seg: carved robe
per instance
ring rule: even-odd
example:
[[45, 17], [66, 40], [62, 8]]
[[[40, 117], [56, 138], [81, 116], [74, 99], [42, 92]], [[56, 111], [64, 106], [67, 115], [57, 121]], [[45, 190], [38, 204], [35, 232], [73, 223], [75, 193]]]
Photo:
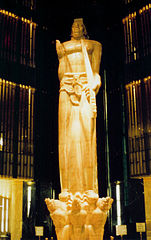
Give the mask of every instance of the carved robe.
[[[59, 57], [59, 73], [60, 85], [59, 108], [59, 162], [61, 186], [62, 191], [68, 191], [72, 193], [80, 192], [83, 193], [88, 190], [93, 190], [98, 193], [97, 174], [97, 165], [96, 142], [96, 119], [91, 117], [91, 108], [85, 93], [84, 88], [88, 84], [86, 70], [80, 41], [71, 41], [73, 40], [64, 43], [64, 55]], [[86, 47], [88, 52], [93, 72], [97, 74], [99, 70], [96, 66], [100, 65], [101, 51], [101, 46], [97, 41], [85, 40]], [[93, 54], [96, 50], [97, 47], [97, 51], [94, 58]]]

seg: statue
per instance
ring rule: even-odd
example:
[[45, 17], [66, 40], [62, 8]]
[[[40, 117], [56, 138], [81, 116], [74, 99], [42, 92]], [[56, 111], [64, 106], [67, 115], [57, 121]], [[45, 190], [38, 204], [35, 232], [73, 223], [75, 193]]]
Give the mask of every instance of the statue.
[[94, 239], [98, 240], [103, 239], [104, 227], [106, 220], [108, 211], [111, 207], [113, 201], [110, 197], [104, 198], [99, 198], [98, 193], [97, 166], [96, 139], [96, 101], [95, 97], [98, 92], [101, 85], [101, 79], [99, 73], [99, 69], [102, 51], [102, 47], [100, 43], [96, 41], [88, 39], [86, 29], [83, 23], [83, 19], [75, 19], [72, 27], [71, 40], [63, 43], [58, 40], [56, 42], [56, 46], [59, 62], [58, 74], [60, 83], [59, 108], [59, 163], [61, 187], [61, 192], [59, 196], [59, 200], [49, 199], [45, 199], [48, 208], [55, 227], [58, 240], [90, 240]]
[[[79, 191], [83, 193], [88, 190], [93, 190], [98, 193], [97, 172], [96, 136], [96, 116], [91, 112], [96, 110], [95, 101], [95, 95], [98, 91], [101, 85], [99, 73], [100, 60], [101, 60], [102, 47], [99, 42], [90, 40], [86, 38], [87, 33], [84, 25], [82, 19], [75, 19], [72, 28], [71, 40], [61, 44], [57, 39], [56, 44], [56, 48], [59, 60], [59, 65], [58, 74], [60, 82], [59, 112], [59, 164], [61, 184], [61, 191], [68, 191], [72, 193]], [[92, 78], [89, 84], [88, 79], [82, 46], [83, 43], [86, 48], [92, 69]], [[94, 98], [90, 104], [92, 94]]]

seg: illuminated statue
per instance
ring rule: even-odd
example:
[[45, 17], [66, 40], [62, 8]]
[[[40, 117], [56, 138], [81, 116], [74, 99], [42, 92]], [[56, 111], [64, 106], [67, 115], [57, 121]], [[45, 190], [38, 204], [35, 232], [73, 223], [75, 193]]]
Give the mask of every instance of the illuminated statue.
[[56, 43], [56, 47], [59, 60], [59, 67], [58, 72], [60, 83], [59, 112], [59, 162], [61, 185], [61, 191], [67, 191], [74, 193], [78, 191], [82, 193], [88, 190], [93, 190], [98, 193], [97, 174], [97, 165], [96, 142], [96, 114], [95, 95], [99, 90], [101, 83], [99, 73], [99, 69], [102, 50], [101, 43], [86, 39], [86, 30], [84, 25], [82, 19], [75, 19], [72, 28], [71, 40], [61, 44], [57, 39]]
[[87, 35], [85, 27], [83, 23], [83, 19], [75, 19], [72, 28], [71, 40], [63, 43], [57, 40], [56, 43], [56, 48], [59, 60], [59, 65], [58, 74], [60, 82], [59, 111], [59, 162], [61, 186], [61, 192], [59, 196], [59, 200], [49, 199], [45, 199], [48, 208], [55, 227], [58, 240], [103, 240], [104, 226], [107, 216], [107, 212], [111, 207], [113, 200], [109, 197], [103, 198], [99, 198], [98, 191], [97, 166], [96, 139], [96, 104], [95, 97], [101, 85], [101, 82], [99, 74], [99, 68], [101, 59], [102, 47], [99, 42], [87, 39]]

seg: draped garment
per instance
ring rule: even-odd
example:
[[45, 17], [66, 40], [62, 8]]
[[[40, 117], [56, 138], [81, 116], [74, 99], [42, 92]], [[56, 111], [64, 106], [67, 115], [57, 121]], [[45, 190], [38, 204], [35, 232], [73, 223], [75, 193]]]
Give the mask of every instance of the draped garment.
[[68, 191], [74, 194], [74, 193], [79, 192], [83, 193], [88, 190], [93, 190], [98, 193], [97, 172], [97, 165], [96, 142], [96, 119], [91, 117], [90, 109], [90, 105], [86, 97], [85, 91], [83, 89], [87, 82], [86, 73], [66, 73], [60, 83], [59, 108], [59, 165], [60, 171], [61, 191]]

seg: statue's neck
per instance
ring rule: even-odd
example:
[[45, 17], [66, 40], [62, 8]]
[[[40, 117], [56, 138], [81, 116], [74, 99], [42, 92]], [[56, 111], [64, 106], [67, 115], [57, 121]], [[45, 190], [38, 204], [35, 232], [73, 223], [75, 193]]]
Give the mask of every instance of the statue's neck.
[[72, 37], [71, 36], [71, 40], [78, 40], [85, 39], [84, 35], [83, 37], [76, 38]]

